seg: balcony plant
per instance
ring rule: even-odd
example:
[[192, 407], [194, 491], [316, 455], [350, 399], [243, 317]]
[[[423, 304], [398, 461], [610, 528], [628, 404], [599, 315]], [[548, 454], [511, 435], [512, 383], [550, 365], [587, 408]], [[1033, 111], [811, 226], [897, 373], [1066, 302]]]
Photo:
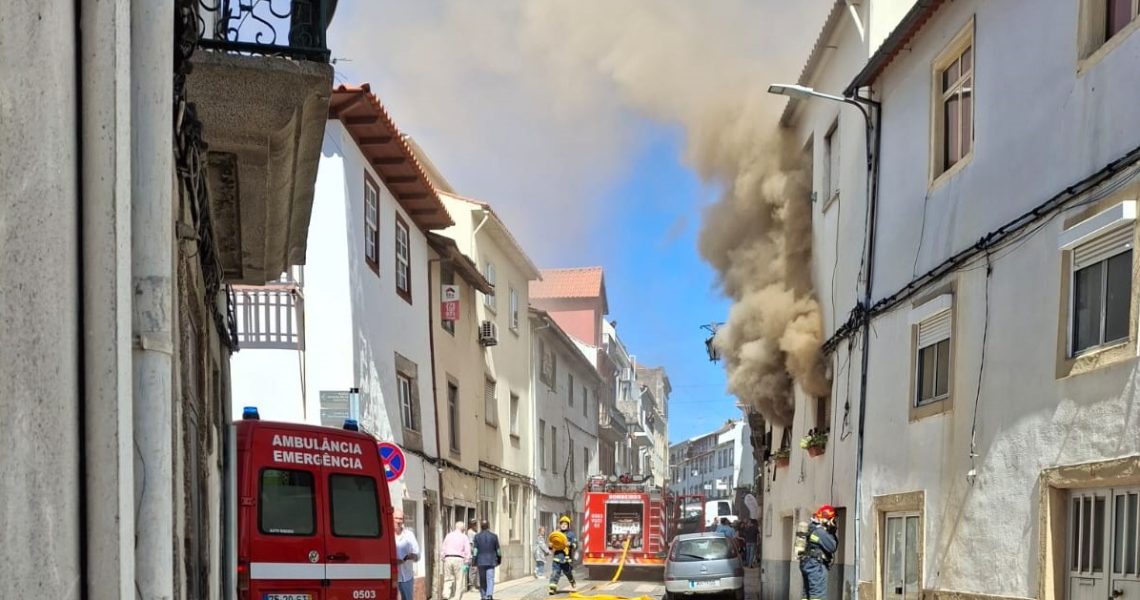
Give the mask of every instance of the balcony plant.
[[788, 466], [790, 459], [790, 449], [786, 448], [782, 448], [772, 453], [771, 457], [775, 462], [777, 468]]
[[811, 457], [819, 456], [825, 452], [828, 439], [828, 432], [814, 429], [811, 429], [800, 441], [800, 447], [805, 450]]

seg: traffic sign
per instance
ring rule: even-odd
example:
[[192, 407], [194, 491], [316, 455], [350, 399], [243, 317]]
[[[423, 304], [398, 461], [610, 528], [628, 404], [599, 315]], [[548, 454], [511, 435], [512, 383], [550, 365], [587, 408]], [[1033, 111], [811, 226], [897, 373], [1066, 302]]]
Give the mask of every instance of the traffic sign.
[[379, 456], [384, 467], [386, 480], [390, 482], [394, 481], [400, 477], [404, 472], [406, 467], [406, 459], [402, 450], [396, 444], [389, 442], [378, 442], [378, 448]]

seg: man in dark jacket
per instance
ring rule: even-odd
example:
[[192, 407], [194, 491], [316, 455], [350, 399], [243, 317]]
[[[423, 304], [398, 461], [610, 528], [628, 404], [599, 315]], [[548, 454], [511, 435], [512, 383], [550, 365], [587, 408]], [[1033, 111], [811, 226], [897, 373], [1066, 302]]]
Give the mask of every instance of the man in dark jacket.
[[489, 530], [489, 523], [486, 519], [481, 524], [481, 531], [475, 536], [473, 549], [475, 562], [478, 568], [480, 579], [480, 590], [482, 600], [493, 600], [494, 582], [494, 569], [501, 564], [501, 550], [498, 536]]

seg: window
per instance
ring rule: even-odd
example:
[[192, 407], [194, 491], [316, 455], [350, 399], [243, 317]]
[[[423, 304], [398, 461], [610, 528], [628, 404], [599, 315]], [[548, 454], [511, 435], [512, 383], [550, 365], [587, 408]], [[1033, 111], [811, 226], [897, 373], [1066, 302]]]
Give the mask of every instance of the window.
[[366, 262], [374, 272], [379, 272], [379, 257], [378, 253], [379, 245], [379, 197], [378, 186], [366, 175], [364, 190], [365, 230], [364, 234], [365, 242], [365, 256]]
[[419, 430], [413, 392], [414, 387], [412, 379], [407, 375], [397, 372], [398, 398], [400, 406], [402, 424], [405, 429], [415, 431]]
[[840, 140], [838, 127], [839, 123], [837, 119], [826, 136], [824, 148], [826, 154], [825, 158], [824, 181], [824, 210], [828, 207], [832, 201], [838, 199], [840, 188], [841, 171], [840, 166]]
[[1128, 27], [1140, 14], [1140, 0], [1083, 0], [1081, 4], [1081, 58], [1087, 58], [1103, 46], [1108, 41]]
[[329, 478], [331, 526], [333, 535], [343, 537], [379, 537], [381, 533], [379, 516], [380, 512], [375, 479], [367, 476], [332, 474]]
[[590, 463], [590, 452], [588, 447], [583, 447], [583, 479], [587, 479], [589, 477]]
[[885, 517], [885, 537], [884, 541], [883, 582], [882, 598], [889, 600], [901, 600], [917, 598], [919, 593], [918, 559], [919, 555], [919, 515], [912, 514], [888, 513]]
[[950, 378], [952, 323], [952, 295], [943, 294], [912, 310], [910, 319], [916, 328], [914, 363], [915, 367], [913, 406], [920, 407], [949, 398]]
[[554, 475], [558, 474], [557, 431], [557, 427], [551, 426], [551, 471]]
[[[454, 271], [449, 267], [441, 265], [440, 276], [440, 281], [441, 285], [455, 285], [455, 280]], [[441, 320], [441, 328], [443, 329], [453, 336], [455, 335], [455, 321], [445, 320]]]
[[588, 390], [584, 384], [582, 387], [582, 412], [584, 417], [589, 418], [589, 399]]
[[509, 290], [510, 318], [510, 328], [517, 333], [520, 325], [519, 302], [519, 298], [517, 292], [512, 286]]
[[568, 396], [569, 406], [572, 407], [574, 406], [574, 378], [572, 373], [567, 373], [568, 383]]
[[817, 432], [829, 432], [831, 424], [831, 399], [830, 395], [824, 396], [816, 397], [816, 409], [815, 413], [816, 421], [815, 428]]
[[518, 541], [521, 530], [521, 516], [518, 511], [519, 495], [519, 484], [510, 484], [508, 487], [508, 498], [509, 530], [508, 539], [512, 541]]
[[1128, 339], [1131, 304], [1132, 247], [1134, 231], [1133, 227], [1120, 227], [1074, 247], [1072, 251], [1072, 279], [1070, 355], [1075, 356], [1085, 351]]
[[935, 62], [935, 134], [933, 176], [936, 178], [961, 162], [971, 153], [974, 130], [973, 106], [974, 80], [973, 22], [970, 22]]
[[545, 471], [547, 469], [546, 454], [546, 424], [545, 420], [539, 420], [539, 436], [538, 445], [540, 468]]
[[485, 422], [490, 425], [497, 426], [498, 422], [498, 417], [496, 391], [496, 382], [489, 378], [485, 378]]
[[509, 407], [510, 413], [510, 435], [517, 437], [519, 436], [519, 395], [512, 393], [510, 395], [510, 403]]
[[497, 505], [496, 498], [498, 490], [498, 481], [494, 479], [479, 479], [480, 507], [480, 518], [488, 521], [492, 530], [497, 529]]
[[314, 478], [311, 472], [298, 470], [264, 469], [261, 471], [258, 507], [260, 532], [264, 534], [306, 536], [312, 535], [316, 532], [315, 523]]
[[574, 482], [576, 475], [576, 470], [573, 439], [568, 436], [568, 462], [567, 473], [572, 484]]
[[484, 276], [492, 287], [492, 292], [484, 295], [484, 300], [485, 306], [494, 312], [496, 309], [496, 297], [494, 287], [496, 284], [496, 273], [494, 264], [488, 261], [485, 266]]
[[556, 391], [557, 362], [557, 357], [552, 348], [546, 345], [545, 340], [540, 340], [540, 357], [541, 363], [540, 380], [547, 384], [550, 390]]
[[411, 302], [410, 271], [410, 239], [408, 226], [398, 214], [396, 220], [395, 243], [396, 277], [396, 293], [409, 302]]
[[736, 555], [735, 544], [730, 544], [728, 539], [721, 537], [704, 537], [680, 541], [673, 545], [670, 561], [677, 562], [693, 562], [733, 559]]
[[447, 392], [449, 428], [449, 447], [452, 452], [456, 453], [460, 453], [460, 438], [459, 393], [458, 386], [454, 383], [449, 381], [447, 385]]

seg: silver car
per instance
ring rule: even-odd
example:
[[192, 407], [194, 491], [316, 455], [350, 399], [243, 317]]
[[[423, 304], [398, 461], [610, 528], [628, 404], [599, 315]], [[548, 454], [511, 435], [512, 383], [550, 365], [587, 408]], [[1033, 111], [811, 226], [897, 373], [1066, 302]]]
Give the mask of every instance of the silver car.
[[680, 600], [687, 597], [721, 596], [744, 600], [744, 569], [734, 541], [714, 532], [678, 535], [671, 544], [664, 571], [666, 593], [663, 600]]

